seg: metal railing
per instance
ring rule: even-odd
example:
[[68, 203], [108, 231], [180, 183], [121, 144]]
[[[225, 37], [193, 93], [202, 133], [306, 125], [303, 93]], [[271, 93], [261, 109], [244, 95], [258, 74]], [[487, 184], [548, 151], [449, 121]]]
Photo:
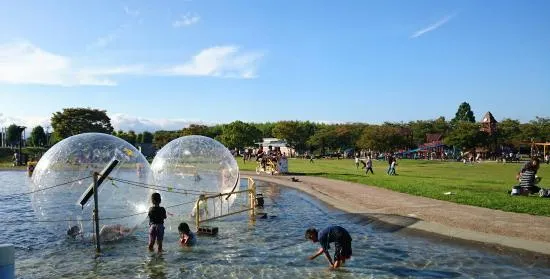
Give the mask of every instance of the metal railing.
[[[198, 199], [195, 204], [195, 219], [196, 227], [199, 228], [201, 224], [210, 221], [241, 213], [245, 212], [249, 212], [250, 219], [253, 219], [255, 215], [256, 199], [256, 189], [254, 180], [248, 176], [247, 181], [247, 189], [243, 190], [235, 191], [227, 193], [222, 193], [214, 195], [204, 196], [200, 195]], [[223, 213], [223, 208], [220, 203], [220, 210], [219, 215], [215, 215], [217, 214], [216, 210], [213, 211], [213, 216], [209, 217], [207, 213], [206, 218], [201, 218], [201, 208], [204, 208], [207, 204], [208, 200], [220, 199], [222, 202], [224, 197], [226, 199], [233, 195], [239, 194], [241, 193], [247, 193], [247, 205], [245, 209], [239, 208], [235, 208], [235, 210], [230, 210], [228, 206], [227, 212]]]

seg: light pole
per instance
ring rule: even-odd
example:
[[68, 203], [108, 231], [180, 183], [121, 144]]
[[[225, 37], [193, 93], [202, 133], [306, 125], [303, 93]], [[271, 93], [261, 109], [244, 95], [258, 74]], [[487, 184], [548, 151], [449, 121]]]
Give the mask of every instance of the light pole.
[[22, 147], [23, 133], [26, 128], [25, 126], [17, 126], [19, 135], [19, 145], [18, 158], [17, 165], [21, 165], [22, 163]]

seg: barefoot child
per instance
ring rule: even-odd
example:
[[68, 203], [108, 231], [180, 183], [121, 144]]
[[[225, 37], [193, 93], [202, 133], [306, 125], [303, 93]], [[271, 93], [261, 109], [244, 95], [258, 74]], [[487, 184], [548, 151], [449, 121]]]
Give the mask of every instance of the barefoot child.
[[183, 222], [185, 223], [180, 223], [179, 227], [178, 225], [178, 230], [180, 234], [180, 244], [182, 247], [187, 246], [194, 246], [196, 243], [196, 239], [195, 235], [191, 232], [189, 227], [187, 223]]
[[148, 247], [150, 251], [153, 251], [155, 242], [157, 242], [158, 252], [161, 253], [162, 251], [162, 245], [164, 233], [164, 221], [167, 217], [165, 208], [160, 206], [161, 201], [161, 197], [159, 193], [153, 193], [151, 198], [153, 205], [149, 210], [148, 216], [149, 218], [149, 245]]
[[[351, 257], [352, 253], [351, 243], [352, 239], [348, 232], [343, 227], [337, 226], [330, 226], [319, 232], [314, 228], [306, 229], [305, 238], [312, 241], [314, 243], [319, 242], [321, 246], [317, 253], [309, 257], [311, 261], [323, 253], [329, 262], [331, 268], [339, 268], [345, 261]], [[330, 256], [328, 250], [332, 241], [335, 249], [333, 260]]]

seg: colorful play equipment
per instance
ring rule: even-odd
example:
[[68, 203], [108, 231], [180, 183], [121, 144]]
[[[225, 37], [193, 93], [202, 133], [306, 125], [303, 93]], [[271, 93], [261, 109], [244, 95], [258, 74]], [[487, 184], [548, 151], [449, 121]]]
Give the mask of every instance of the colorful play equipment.
[[[264, 159], [257, 161], [256, 172], [257, 174], [266, 173], [272, 175], [278, 173], [277, 168], [276, 161], [269, 158]], [[265, 160], [263, 163], [262, 160]]]
[[542, 146], [543, 148], [543, 156], [547, 154], [547, 148], [550, 153], [550, 142], [540, 143], [532, 142], [531, 148], [531, 152], [532, 156], [534, 152], [537, 148], [537, 147]]

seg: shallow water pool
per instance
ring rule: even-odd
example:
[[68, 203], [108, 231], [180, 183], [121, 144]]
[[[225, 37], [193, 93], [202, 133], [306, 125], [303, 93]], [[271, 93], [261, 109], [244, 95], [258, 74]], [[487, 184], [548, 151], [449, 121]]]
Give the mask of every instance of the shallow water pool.
[[[145, 223], [133, 236], [116, 243], [104, 244], [102, 257], [95, 259], [93, 244], [70, 241], [51, 234], [38, 223], [1, 224], [0, 241], [14, 244], [16, 248], [16, 278], [541, 278], [550, 277], [550, 268], [545, 261], [535, 261], [523, 258], [520, 254], [500, 254], [481, 245], [466, 245], [403, 233], [379, 223], [371, 217], [338, 211], [298, 191], [273, 184], [257, 182], [258, 190], [265, 195], [265, 211], [269, 218], [250, 222], [247, 214], [236, 215], [212, 224], [220, 228], [220, 234], [215, 237], [200, 237], [197, 247], [184, 249], [177, 246], [178, 234], [168, 231], [165, 237], [165, 252], [161, 256], [147, 251], [147, 228]], [[353, 257], [338, 271], [329, 271], [327, 261], [322, 256], [311, 262], [306, 258], [317, 250], [318, 246], [304, 240], [304, 230], [310, 226], [321, 228], [331, 224], [338, 224], [348, 229], [352, 236]], [[30, 181], [25, 172], [15, 171], [1, 171], [0, 176], [0, 220], [31, 220], [35, 218], [29, 196], [14, 197], [6, 195], [28, 191]], [[169, 224], [176, 224], [181, 220], [172, 220]]]

